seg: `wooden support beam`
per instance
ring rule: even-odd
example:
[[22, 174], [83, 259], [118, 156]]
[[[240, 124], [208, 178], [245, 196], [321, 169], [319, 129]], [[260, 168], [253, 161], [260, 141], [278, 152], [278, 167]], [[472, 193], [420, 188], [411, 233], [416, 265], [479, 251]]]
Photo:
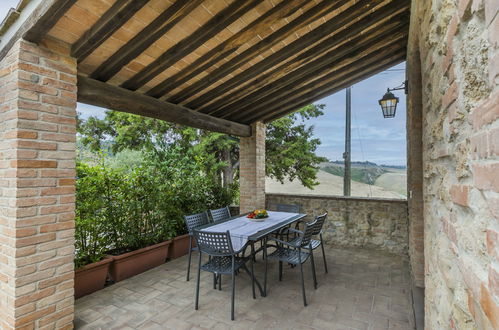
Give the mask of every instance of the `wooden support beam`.
[[71, 51], [71, 55], [81, 62], [96, 49], [134, 15], [138, 11], [150, 0], [118, 0], [101, 16], [95, 24], [90, 27], [72, 46]]
[[265, 86], [264, 90], [258, 90], [251, 94], [250, 98], [240, 103], [236, 102], [237, 111], [231, 110], [223, 114], [217, 112], [214, 116], [227, 118], [233, 113], [238, 113], [234, 116], [243, 116], [248, 113], [254, 111], [254, 104], [258, 104], [259, 109], [270, 106], [277, 100], [282, 100], [282, 94], [286, 93], [312, 81], [327, 75], [362, 59], [367, 58], [374, 52], [388, 48], [393, 49], [398, 47], [398, 43], [406, 39], [408, 31], [408, 24], [400, 23], [390, 27], [394, 29], [381, 30], [381, 33], [375, 33], [368, 36], [368, 38], [356, 38], [347, 43], [339, 50], [333, 51], [331, 55], [327, 53], [320, 58], [288, 74]]
[[107, 81], [122, 69], [121, 68], [137, 57], [180, 21], [184, 18], [195, 8], [201, 4], [204, 0], [177, 0], [128, 42], [124, 45], [115, 53], [100, 65], [89, 77], [102, 81]]
[[256, 111], [242, 120], [240, 122], [249, 123], [254, 121], [267, 120], [279, 112], [280, 115], [299, 108], [298, 105], [303, 107], [302, 103], [309, 104], [321, 99], [339, 90], [352, 85], [357, 82], [368, 78], [373, 74], [384, 70], [392, 66], [394, 62], [399, 63], [405, 58], [406, 54], [405, 46], [393, 52], [387, 53], [382, 52], [366, 61], [359, 63], [354, 63], [340, 72], [336, 72], [328, 76], [326, 81], [319, 85], [316, 81], [304, 87], [302, 91], [295, 93], [297, 97], [288, 97], [286, 102], [280, 102], [267, 109]]
[[124, 88], [131, 90], [137, 90], [151, 80], [156, 76], [195, 50], [222, 31], [226, 27], [234, 22], [250, 10], [259, 4], [264, 0], [236, 0], [212, 18], [204, 25], [200, 27], [192, 34], [169, 49], [138, 73], [121, 85]]
[[[168, 99], [168, 101], [175, 103], [180, 103], [207, 88], [243, 65], [252, 59], [268, 50], [277, 43], [282, 41], [301, 28], [330, 13], [336, 9], [349, 2], [349, 0], [338, 0], [334, 1], [323, 1], [296, 18], [256, 44], [222, 65], [205, 77], [183, 90]], [[381, 0], [372, 0], [377, 2]]]
[[265, 32], [274, 24], [287, 18], [301, 8], [305, 3], [300, 0], [291, 0], [287, 1], [283, 1], [259, 17], [241, 30], [200, 57], [177, 73], [166, 79], [146, 93], [147, 95], [159, 98], [185, 83], [222, 60], [235, 51], [254, 36]]
[[154, 98], [131, 91], [86, 77], [78, 75], [78, 101], [84, 103], [115, 110], [163, 120], [202, 129], [233, 135], [246, 137], [251, 136], [251, 127], [247, 125], [237, 123], [203, 114], [189, 109], [182, 106], [160, 101]]
[[[224, 95], [226, 92], [230, 96], [232, 89], [240, 86], [246, 84], [253, 86], [251, 80], [267, 70], [275, 67], [284, 66], [288, 63], [293, 62], [292, 58], [317, 42], [322, 41], [319, 45], [313, 47], [314, 51], [306, 51], [304, 55], [298, 57], [303, 63], [335, 46], [344, 35], [352, 36], [356, 33], [350, 33], [349, 29], [359, 33], [359, 26], [367, 27], [367, 23], [372, 24], [376, 23], [373, 16], [380, 20], [385, 16], [390, 16], [395, 12], [402, 11], [407, 8], [410, 4], [407, 0], [403, 0], [394, 5], [393, 4], [380, 1], [359, 2], [348, 8], [336, 17], [321, 25], [301, 38], [297, 39], [273, 54], [269, 56], [250, 68], [239, 74], [213, 89], [197, 97], [186, 105], [192, 108], [197, 109], [219, 98], [220, 102], [225, 99]], [[373, 12], [377, 5], [381, 5], [381, 8]], [[321, 40], [332, 35], [327, 41]], [[366, 19], [367, 15], [371, 19]], [[218, 107], [212, 107], [213, 110]]]
[[76, 1], [77, 0], [42, 0], [26, 19], [13, 34], [9, 40], [3, 40], [0, 44], [0, 60], [4, 58], [13, 45], [21, 38], [31, 42], [38, 43]]
[[340, 83], [323, 90], [320, 94], [315, 97], [293, 103], [283, 108], [274, 111], [258, 119], [258, 121], [270, 122], [281, 117], [300, 109], [305, 106], [335, 93], [355, 84], [385, 70], [406, 60], [406, 54], [402, 53], [399, 57], [388, 63], [380, 63], [379, 65], [371, 67], [372, 71], [366, 72], [361, 72], [358, 74], [353, 74], [350, 78], [345, 80]]
[[[360, 21], [351, 28], [343, 33], [336, 34], [325, 39], [320, 43], [301, 54], [292, 61], [287, 62], [274, 68], [253, 80], [250, 84], [244, 85], [237, 90], [228, 95], [221, 98], [216, 102], [196, 110], [201, 112], [226, 117], [235, 112], [239, 111], [243, 106], [253, 103], [269, 94], [279, 87], [279, 82], [288, 76], [296, 80], [324, 65], [328, 66], [332, 63], [348, 53], [365, 45], [373, 40], [378, 39], [380, 35], [389, 37], [393, 33], [405, 28], [404, 24], [408, 23], [408, 18], [405, 12], [395, 17], [386, 13], [383, 10], [382, 16], [371, 14], [364, 20]], [[248, 94], [248, 86], [251, 86], [251, 93]], [[363, 23], [373, 23], [376, 22], [380, 23], [372, 25]], [[369, 26], [368, 30], [365, 26]]]

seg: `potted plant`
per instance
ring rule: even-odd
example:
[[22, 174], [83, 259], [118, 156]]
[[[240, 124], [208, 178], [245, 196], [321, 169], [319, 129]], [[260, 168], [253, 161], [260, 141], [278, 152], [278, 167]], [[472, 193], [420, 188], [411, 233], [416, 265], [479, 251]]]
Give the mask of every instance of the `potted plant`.
[[78, 164], [77, 169], [78, 173], [77, 188], [75, 230], [75, 272], [74, 291], [75, 299], [104, 288], [112, 258], [105, 258], [105, 253], [108, 248], [108, 243], [106, 235], [102, 235], [105, 231], [104, 220], [100, 211], [103, 208], [100, 200], [93, 197], [100, 193], [99, 174], [96, 169], [83, 164]]
[[165, 207], [164, 196], [158, 195], [156, 182], [157, 178], [148, 168], [140, 166], [124, 175], [109, 175], [106, 184], [108, 188], [104, 194], [104, 199], [107, 205], [106, 210], [109, 221], [109, 232], [114, 248], [109, 251], [114, 261], [110, 269], [111, 278], [115, 281], [120, 281], [160, 265], [167, 260], [170, 242], [169, 238], [173, 236], [169, 216], [168, 207]]

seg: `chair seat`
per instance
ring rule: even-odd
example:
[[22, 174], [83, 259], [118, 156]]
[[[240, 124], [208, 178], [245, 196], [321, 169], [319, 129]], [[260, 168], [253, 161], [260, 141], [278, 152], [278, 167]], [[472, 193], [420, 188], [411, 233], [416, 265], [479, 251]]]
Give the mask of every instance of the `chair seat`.
[[[209, 261], [201, 266], [202, 270], [218, 274], [232, 274], [232, 257], [212, 257]], [[239, 257], [235, 257], [234, 270], [237, 270], [243, 266], [247, 262], [248, 258], [246, 256], [245, 258]]]
[[[311, 247], [312, 245], [312, 250], [314, 250], [318, 247], [320, 246], [321, 242], [320, 240], [311, 239], [310, 241]], [[296, 237], [289, 242], [294, 245], [298, 245], [300, 240], [300, 237]], [[308, 246], [306, 246], [302, 248], [307, 248], [308, 250]]]
[[299, 252], [298, 249], [293, 249], [282, 247], [277, 247], [275, 251], [274, 251], [266, 257], [272, 259], [276, 259], [280, 261], [297, 265], [300, 264], [300, 260], [299, 257], [301, 253], [301, 263], [305, 262], [308, 258], [310, 254], [308, 252], [302, 251]]

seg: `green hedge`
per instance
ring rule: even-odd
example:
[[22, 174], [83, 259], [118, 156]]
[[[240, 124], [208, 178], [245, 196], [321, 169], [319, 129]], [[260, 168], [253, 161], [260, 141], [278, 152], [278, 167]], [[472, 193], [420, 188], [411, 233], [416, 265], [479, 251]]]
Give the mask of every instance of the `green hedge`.
[[202, 160], [178, 148], [170, 146], [144, 153], [142, 159], [134, 167], [122, 166], [109, 166], [109, 162], [104, 157], [96, 163], [77, 162], [76, 202], [76, 267], [101, 260], [106, 253], [121, 254], [161, 242], [186, 232], [182, 215], [199, 212], [233, 203], [238, 187], [222, 188], [214, 173], [207, 173]]

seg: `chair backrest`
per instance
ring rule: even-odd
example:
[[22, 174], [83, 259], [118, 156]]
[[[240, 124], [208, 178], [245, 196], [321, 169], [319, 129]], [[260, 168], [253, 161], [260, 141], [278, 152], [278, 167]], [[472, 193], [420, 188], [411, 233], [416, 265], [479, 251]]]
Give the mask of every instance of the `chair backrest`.
[[200, 251], [209, 255], [216, 256], [224, 256], [233, 255], [234, 253], [229, 232], [211, 232], [201, 231], [194, 228], [194, 234], [198, 247]]
[[300, 245], [302, 247], [306, 247], [309, 245], [314, 232], [317, 221], [318, 220], [314, 220], [313, 222], [306, 223], [303, 230], [303, 234], [299, 236], [301, 237]]
[[317, 235], [321, 233], [323, 226], [327, 218], [328, 213], [327, 212], [323, 214], [316, 217], [312, 235]]
[[298, 213], [300, 212], [300, 205], [288, 204], [276, 204], [275, 206], [275, 210], [279, 212], [283, 212]]
[[212, 218], [213, 222], [217, 222], [225, 220], [230, 218], [231, 217], [229, 207], [227, 206], [222, 208], [209, 211]]
[[195, 229], [201, 226], [209, 223], [209, 218], [207, 213], [205, 210], [205, 212], [189, 215], [184, 216], [186, 226], [190, 234], [191, 233], [192, 233], [194, 229]]

